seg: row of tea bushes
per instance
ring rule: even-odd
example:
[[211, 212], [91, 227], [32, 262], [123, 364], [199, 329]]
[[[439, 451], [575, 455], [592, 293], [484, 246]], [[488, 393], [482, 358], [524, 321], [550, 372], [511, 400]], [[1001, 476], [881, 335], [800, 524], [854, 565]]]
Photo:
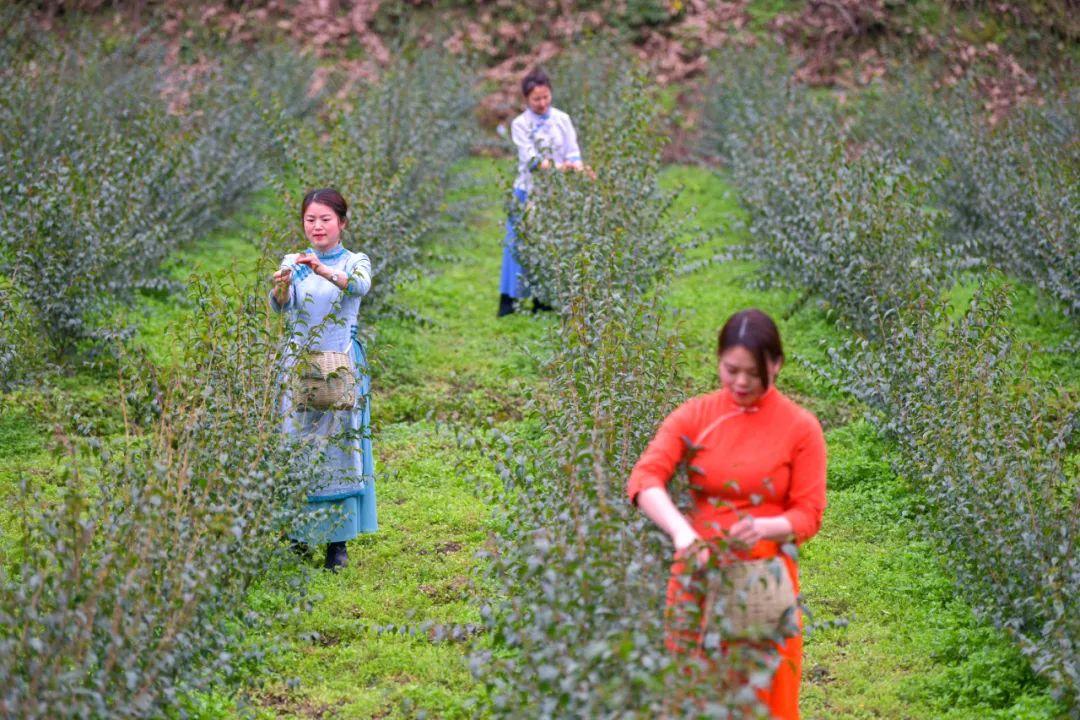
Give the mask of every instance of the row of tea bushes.
[[[630, 67], [616, 65], [599, 89], [614, 96], [611, 114], [593, 116], [582, 134], [591, 139], [583, 151], [597, 176], [555, 173], [538, 177], [520, 228], [519, 252], [535, 292], [558, 307], [558, 322], [549, 335], [554, 352], [544, 365], [545, 386], [529, 401], [525, 433], [514, 439], [495, 431], [489, 446], [500, 480], [487, 489], [497, 528], [483, 580], [493, 600], [482, 612], [492, 643], [472, 658], [476, 674], [486, 687], [487, 708], [495, 717], [588, 718], [718, 717], [757, 705], [754, 692], [725, 686], [715, 672], [708, 682], [695, 681], [693, 658], [674, 658], [664, 646], [663, 607], [671, 545], [624, 496], [630, 470], [662, 417], [688, 392], [681, 370], [682, 347], [658, 315], [664, 290], [682, 254], [678, 239], [687, 232], [685, 220], [671, 215], [671, 197], [657, 188], [661, 139], [656, 132], [655, 107]], [[767, 681], [768, 673], [754, 672], [771, 662], [766, 653], [727, 658], [736, 676], [741, 670], [758, 682]], [[559, 93], [580, 78], [566, 72], [560, 76]], [[722, 634], [709, 633], [714, 651]]]
[[872, 343], [854, 342], [833, 356], [842, 384], [869, 407], [876, 425], [901, 448], [896, 470], [922, 492], [923, 526], [977, 614], [1014, 638], [1033, 669], [1049, 681], [1056, 694], [1075, 710], [1080, 692], [1080, 621], [1077, 596], [1080, 591], [1080, 491], [1075, 470], [1080, 408], [1074, 393], [1031, 378], [1024, 358], [1032, 350], [1018, 344], [1009, 325], [1010, 296], [1003, 288], [982, 289], [962, 316], [954, 319], [945, 305], [933, 302], [905, 305], [884, 323], [891, 332], [887, 341]]
[[1064, 311], [1075, 318], [1080, 312], [1080, 97], [1077, 91], [1049, 93], [1042, 105], [1026, 105], [994, 127], [984, 121], [983, 108], [974, 100], [969, 88], [959, 88], [932, 100], [930, 91], [916, 86], [869, 108], [862, 127], [852, 129], [879, 147], [901, 148], [923, 175], [932, 181], [934, 204], [949, 213], [943, 231], [951, 252], [960, 252], [971, 261], [990, 266], [1033, 285], [1060, 303]]
[[[284, 344], [281, 318], [267, 307], [265, 272], [249, 284], [217, 286], [196, 278], [190, 292], [190, 311], [175, 331], [176, 363], [159, 372], [143, 359], [116, 351], [122, 436], [80, 438], [82, 411], [62, 391], [42, 392], [64, 447], [64, 474], [48, 487], [37, 487], [31, 475], [19, 491], [26, 514], [6, 556], [0, 557], [0, 715], [33, 718], [185, 717], [192, 693], [247, 679], [273, 644], [267, 627], [277, 614], [303, 608], [305, 582], [282, 538], [295, 523], [314, 478], [311, 448], [294, 444], [280, 433], [281, 358], [302, 350]], [[334, 138], [332, 149], [353, 153], [334, 160], [305, 141], [324, 133], [303, 129], [282, 145], [283, 170], [319, 169], [302, 181], [340, 186], [351, 197], [359, 247], [372, 255], [391, 279], [405, 277], [430, 225], [425, 216], [443, 202], [442, 192], [452, 178], [451, 164], [467, 150], [468, 135], [451, 143], [431, 134], [389, 141], [389, 118], [401, 116], [400, 124], [451, 131], [469, 120], [468, 88], [457, 68], [425, 69], [424, 60], [414, 66], [404, 62], [358, 94], [355, 107], [329, 116], [324, 132]], [[281, 600], [252, 606], [250, 590], [256, 586]], [[283, 236], [272, 229], [263, 243], [277, 252]]]
[[[787, 84], [783, 72], [765, 62], [719, 76], [709, 92], [715, 101], [710, 122], [749, 212], [751, 239], [742, 250], [784, 281], [807, 287], [857, 339], [832, 353], [833, 364], [821, 370], [867, 405], [872, 421], [902, 448], [898, 470], [912, 482], [925, 508], [924, 527], [974, 610], [1015, 639], [1035, 670], [1048, 680], [1057, 696], [1075, 710], [1080, 696], [1080, 616], [1076, 605], [1080, 592], [1080, 487], [1068, 472], [1080, 407], [1067, 389], [1052, 387], [1030, 376], [1022, 359], [1032, 349], [1016, 347], [1008, 319], [1009, 297], [993, 274], [981, 276], [984, 288], [959, 320], [941, 299], [949, 276], [970, 265], [972, 244], [957, 244], [953, 232], [962, 198], [952, 198], [942, 177], [906, 146], [890, 147], [887, 135], [853, 139], [812, 96]], [[1043, 258], [1042, 277], [1049, 277], [1075, 260], [1075, 247], [1070, 258]], [[999, 141], [1007, 145], [1024, 141], [1007, 138], [1008, 126]], [[1044, 157], [1047, 174], [1060, 172]], [[1017, 246], [1028, 238], [1009, 236]], [[1041, 191], [1032, 186], [1028, 198]]]
[[3, 313], [28, 312], [39, 337], [28, 345], [4, 335], [0, 380], [9, 386], [18, 376], [61, 355], [86, 338], [108, 339], [114, 332], [105, 323], [113, 304], [131, 299], [136, 290], [170, 290], [159, 268], [169, 253], [221, 223], [238, 202], [262, 183], [281, 156], [281, 139], [312, 106], [305, 93], [311, 68], [307, 61], [286, 51], [263, 51], [243, 57], [234, 51], [219, 51], [216, 61], [169, 61], [164, 47], [126, 44], [115, 47], [92, 33], [65, 37], [43, 34], [21, 48], [0, 71], [0, 230], [0, 273], [13, 280]]
[[200, 283], [192, 290], [193, 313], [175, 336], [183, 357], [160, 374], [145, 359], [120, 357], [118, 368], [124, 435], [107, 438], [80, 438], [63, 426], [84, 412], [59, 390], [45, 395], [63, 449], [60, 473], [53, 488], [29, 472], [16, 492], [22, 507], [16, 538], [7, 538], [11, 553], [0, 558], [0, 716], [28, 718], [121, 718], [158, 717], [189, 693], [242, 673], [247, 663], [266, 649], [245, 644], [246, 633], [267, 619], [247, 606], [247, 590], [256, 582], [273, 577], [288, 592], [288, 578], [299, 581], [282, 547], [281, 534], [294, 523], [306, 490], [314, 481], [310, 452], [280, 435], [278, 365], [282, 351], [277, 323], [260, 292], [242, 299]]
[[[445, 53], [430, 49], [402, 55], [386, 72], [380, 82], [361, 89], [346, 102], [327, 107], [325, 128], [309, 128], [288, 146], [289, 177], [298, 179], [304, 188], [336, 187], [348, 201], [353, 221], [342, 240], [348, 248], [365, 252], [372, 259], [374, 281], [370, 295], [365, 298], [365, 313], [399, 311], [390, 300], [395, 288], [421, 271], [423, 240], [439, 223], [453, 218], [460, 208], [447, 207], [444, 200], [449, 184], [461, 181], [451, 166], [467, 155], [477, 134], [472, 114], [477, 99], [466, 67]], [[283, 235], [291, 243], [273, 248], [283, 252], [295, 251], [299, 222], [290, 212]], [[284, 188], [283, 203], [299, 212], [295, 188]]]

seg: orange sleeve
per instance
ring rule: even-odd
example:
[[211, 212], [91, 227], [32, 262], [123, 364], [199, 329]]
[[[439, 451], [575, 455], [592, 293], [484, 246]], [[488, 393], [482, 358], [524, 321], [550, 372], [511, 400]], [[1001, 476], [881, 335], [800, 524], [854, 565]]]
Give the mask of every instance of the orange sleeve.
[[679, 463], [684, 457], [686, 446], [684, 439], [691, 440], [695, 424], [693, 418], [695, 414], [692, 401], [680, 406], [665, 418], [632, 470], [627, 485], [627, 493], [631, 502], [636, 503], [636, 497], [643, 490], [653, 487], [665, 487], [674, 474]]
[[823, 432], [817, 419], [810, 414], [807, 429], [796, 444], [791, 461], [791, 478], [784, 516], [791, 522], [796, 542], [801, 543], [816, 534], [820, 528], [826, 504], [826, 449]]

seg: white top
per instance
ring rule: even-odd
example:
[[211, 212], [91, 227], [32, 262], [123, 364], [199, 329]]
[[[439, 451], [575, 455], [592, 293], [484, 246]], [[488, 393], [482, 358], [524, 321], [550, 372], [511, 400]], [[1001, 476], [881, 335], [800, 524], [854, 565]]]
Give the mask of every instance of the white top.
[[576, 132], [569, 116], [564, 112], [552, 107], [544, 117], [535, 113], [528, 108], [511, 122], [511, 137], [518, 151], [518, 174], [513, 187], [528, 192], [532, 189], [531, 170], [544, 159], [549, 159], [556, 163], [581, 161], [581, 153], [578, 145]]

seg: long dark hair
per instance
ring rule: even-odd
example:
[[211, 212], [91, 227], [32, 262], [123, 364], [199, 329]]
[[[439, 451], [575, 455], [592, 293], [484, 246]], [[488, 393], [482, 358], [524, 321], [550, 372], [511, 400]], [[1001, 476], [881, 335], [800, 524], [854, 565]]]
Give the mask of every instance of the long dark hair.
[[765, 388], [769, 387], [768, 363], [782, 361], [784, 357], [779, 331], [775, 323], [769, 315], [755, 308], [734, 313], [727, 321], [719, 332], [717, 353], [718, 357], [731, 347], [742, 346], [754, 356], [759, 376]]
[[310, 205], [316, 202], [325, 205], [333, 210], [342, 224], [346, 223], [347, 217], [348, 207], [346, 202], [342, 195], [335, 189], [331, 188], [323, 188], [309, 191], [304, 197], [302, 202], [300, 216], [302, 222], [305, 213]]

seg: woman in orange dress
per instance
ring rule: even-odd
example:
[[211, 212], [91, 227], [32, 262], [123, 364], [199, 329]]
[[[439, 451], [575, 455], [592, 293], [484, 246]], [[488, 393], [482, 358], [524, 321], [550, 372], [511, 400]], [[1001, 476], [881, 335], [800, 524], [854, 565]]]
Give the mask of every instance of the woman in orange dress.
[[[626, 488], [631, 500], [672, 539], [677, 555], [667, 593], [668, 618], [680, 603], [703, 601], [686, 586], [684, 560], [688, 550], [697, 552], [696, 563], [706, 562], [710, 540], [724, 538], [743, 560], [782, 557], [797, 594], [798, 578], [796, 561], [780, 551], [783, 543], [802, 543], [818, 532], [825, 507], [826, 450], [822, 430], [816, 417], [778, 391], [774, 384], [784, 359], [779, 333], [770, 316], [752, 308], [733, 315], [719, 332], [718, 350], [720, 390], [688, 400], [666, 418], [633, 469]], [[776, 719], [797, 720], [802, 657], [802, 633], [773, 644], [780, 657], [769, 687], [758, 691], [758, 696]], [[665, 487], [686, 455], [687, 441], [699, 447], [691, 460], [690, 479], [693, 509], [685, 516], [674, 504]], [[675, 652], [685, 651], [701, 642], [684, 631], [669, 631], [668, 646]]]

